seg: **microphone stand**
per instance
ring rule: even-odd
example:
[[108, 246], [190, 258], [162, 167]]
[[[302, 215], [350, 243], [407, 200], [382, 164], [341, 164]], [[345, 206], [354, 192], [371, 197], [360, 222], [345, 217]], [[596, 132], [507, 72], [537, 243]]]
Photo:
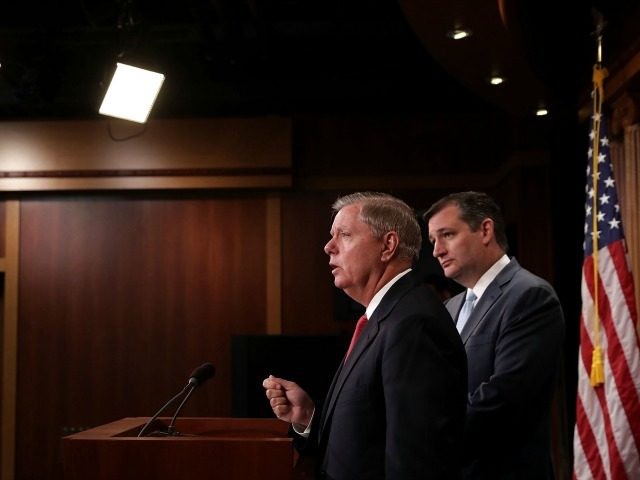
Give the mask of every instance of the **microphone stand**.
[[[154, 420], [156, 420], [159, 415], [171, 404], [187, 391], [190, 386], [191, 388], [187, 396], [187, 397], [192, 393], [193, 389], [192, 383], [188, 383], [182, 390], [163, 405], [145, 424], [140, 431], [137, 436], [142, 437], [143, 435]], [[184, 402], [184, 399], [181, 404], [181, 406]]]
[[158, 432], [167, 435], [180, 435], [180, 433], [175, 430], [174, 423], [180, 411], [196, 387], [213, 376], [215, 370], [212, 364], [207, 362], [193, 371], [186, 386], [177, 394], [167, 402], [147, 421], [138, 434], [138, 437], [141, 437], [149, 427], [165, 409], [182, 395], [187, 392], [185, 397], [180, 404], [176, 411], [166, 432]]
[[171, 436], [177, 436], [181, 435], [175, 428], [175, 421], [181, 410], [197, 386], [197, 384], [191, 384], [190, 383], [191, 387], [179, 405], [175, 412], [169, 425], [167, 429], [167, 434]]

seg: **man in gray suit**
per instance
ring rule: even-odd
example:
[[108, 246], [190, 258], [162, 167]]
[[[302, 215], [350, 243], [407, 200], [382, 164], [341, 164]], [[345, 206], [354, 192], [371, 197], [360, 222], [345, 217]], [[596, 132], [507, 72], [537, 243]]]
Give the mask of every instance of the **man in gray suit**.
[[366, 308], [366, 325], [339, 367], [322, 408], [295, 382], [270, 376], [262, 382], [273, 411], [279, 419], [293, 424], [297, 447], [315, 453], [318, 470], [316, 478], [330, 480], [407, 480], [420, 479], [455, 480], [460, 478], [460, 458], [466, 399], [466, 360], [462, 343], [442, 302], [412, 271], [411, 267], [420, 249], [421, 231], [412, 209], [395, 197], [381, 193], [363, 192], [340, 197], [333, 205], [335, 216], [325, 248], [335, 285]]
[[434, 254], [447, 276], [467, 289], [446, 302], [446, 307], [456, 323], [466, 350], [468, 361], [468, 399], [464, 446], [464, 479], [485, 479], [543, 480], [553, 478], [550, 450], [550, 418], [551, 404], [564, 336], [564, 319], [560, 303], [552, 287], [545, 281], [522, 268], [515, 259], [507, 256], [508, 247], [503, 216], [496, 202], [486, 194], [477, 192], [462, 192], [448, 195], [432, 205], [424, 215]]

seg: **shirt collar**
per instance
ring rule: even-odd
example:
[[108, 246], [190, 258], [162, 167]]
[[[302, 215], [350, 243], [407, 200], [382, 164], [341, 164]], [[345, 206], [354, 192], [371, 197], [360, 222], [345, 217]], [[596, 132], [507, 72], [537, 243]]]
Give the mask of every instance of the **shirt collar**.
[[404, 275], [411, 271], [411, 268], [410, 268], [402, 272], [397, 275], [384, 285], [374, 296], [366, 308], [366, 315], [369, 320], [384, 296], [392, 286], [395, 283]]
[[510, 260], [508, 256], [505, 254], [495, 262], [480, 278], [471, 290], [472, 290], [479, 300], [483, 294], [491, 283], [503, 269], [509, 264]]

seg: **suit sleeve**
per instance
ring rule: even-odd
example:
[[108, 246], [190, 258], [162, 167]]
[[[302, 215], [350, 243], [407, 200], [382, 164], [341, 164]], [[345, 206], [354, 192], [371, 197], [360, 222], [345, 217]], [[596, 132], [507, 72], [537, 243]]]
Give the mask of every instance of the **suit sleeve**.
[[540, 396], [551, 397], [564, 333], [564, 322], [561, 308], [557, 298], [548, 285], [538, 285], [533, 288], [523, 289], [507, 308], [500, 313], [499, 326], [494, 332], [495, 340], [491, 341], [481, 335], [470, 338], [466, 346], [471, 369], [475, 358], [492, 372], [469, 395], [465, 441], [476, 449], [489, 444], [488, 437], [498, 439], [506, 445], [510, 442], [509, 432], [515, 432], [514, 423], [523, 426], [527, 420], [540, 414]]

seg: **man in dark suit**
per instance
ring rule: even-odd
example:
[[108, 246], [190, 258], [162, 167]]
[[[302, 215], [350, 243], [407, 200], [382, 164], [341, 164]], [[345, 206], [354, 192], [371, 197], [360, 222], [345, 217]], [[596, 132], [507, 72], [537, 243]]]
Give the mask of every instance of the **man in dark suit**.
[[365, 307], [368, 321], [335, 375], [323, 407], [317, 406], [301, 387], [293, 382], [271, 376], [263, 381], [271, 407], [278, 418], [291, 423], [304, 449], [315, 448], [318, 478], [338, 480], [401, 479], [460, 479], [460, 449], [466, 399], [466, 361], [462, 344], [444, 306], [433, 292], [411, 273], [411, 267], [420, 249], [421, 232], [413, 211], [403, 202], [389, 195], [366, 192], [340, 197], [333, 205], [335, 215], [328, 242], [325, 247], [336, 286]]
[[[432, 205], [423, 217], [428, 225], [429, 238], [434, 247], [433, 254], [439, 261], [446, 275], [467, 289], [448, 301], [445, 306], [456, 322], [467, 353], [469, 369], [468, 386], [469, 390], [465, 431], [465, 479], [487, 479], [540, 480], [553, 478], [550, 450], [550, 410], [563, 341], [564, 321], [560, 303], [552, 287], [545, 281], [522, 268], [515, 259], [506, 255], [508, 247], [503, 216], [496, 202], [484, 193], [464, 192], [449, 195]], [[472, 309], [466, 321], [462, 318], [467, 307]]]

